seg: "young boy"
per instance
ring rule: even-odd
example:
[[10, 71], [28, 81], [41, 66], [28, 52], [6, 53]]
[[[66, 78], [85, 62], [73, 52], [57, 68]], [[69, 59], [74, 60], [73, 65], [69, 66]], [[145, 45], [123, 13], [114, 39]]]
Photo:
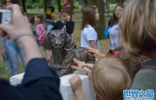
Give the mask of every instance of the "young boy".
[[[84, 68], [85, 72], [87, 72], [87, 74], [90, 78], [94, 89], [98, 96], [104, 100], [122, 100], [123, 98], [123, 90], [125, 89], [129, 89], [131, 85], [132, 81], [132, 72], [130, 68], [125, 61], [117, 57], [111, 56], [106, 56], [97, 60], [93, 67], [92, 66], [88, 64], [84, 64], [84, 62], [81, 62], [75, 59], [74, 58], [74, 62], [78, 64], [78, 67], [74, 66], [71, 67], [75, 69], [79, 69]], [[82, 84], [80, 78], [77, 76], [75, 76], [69, 80], [70, 83], [72, 87], [76, 97], [77, 97], [77, 100], [85, 100], [85, 97], [82, 90]], [[78, 82], [79, 84], [79, 85], [77, 84]]]

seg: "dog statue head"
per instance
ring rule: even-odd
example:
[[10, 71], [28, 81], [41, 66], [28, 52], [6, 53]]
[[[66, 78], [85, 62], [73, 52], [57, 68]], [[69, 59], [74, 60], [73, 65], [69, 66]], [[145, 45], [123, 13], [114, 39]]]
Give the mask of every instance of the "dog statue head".
[[50, 50], [54, 48], [63, 48], [67, 51], [68, 51], [74, 48], [75, 44], [71, 37], [68, 35], [69, 34], [65, 32], [60, 30], [54, 30], [49, 33], [47, 35], [43, 43], [43, 46], [48, 50]]

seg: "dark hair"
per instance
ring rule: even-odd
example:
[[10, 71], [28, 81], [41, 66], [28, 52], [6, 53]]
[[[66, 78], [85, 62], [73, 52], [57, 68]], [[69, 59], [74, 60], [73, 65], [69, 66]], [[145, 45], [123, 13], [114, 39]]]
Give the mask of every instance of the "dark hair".
[[35, 23], [35, 17], [34, 16], [30, 18], [30, 23], [33, 24]]
[[115, 9], [119, 6], [122, 8], [124, 8], [124, 4], [120, 3], [122, 4], [117, 4], [114, 10], [113, 14], [111, 18], [111, 26], [112, 26], [118, 23], [119, 22], [119, 18], [116, 17], [115, 13]]
[[89, 24], [93, 27], [96, 27], [96, 23], [95, 14], [95, 10], [98, 8], [96, 6], [92, 5], [93, 6], [88, 6], [84, 7], [83, 11], [82, 12], [82, 21], [81, 28], [82, 30], [85, 26], [86, 27], [87, 24]]
[[68, 8], [63, 8], [61, 11], [61, 16], [63, 13], [67, 13], [70, 17], [71, 19], [69, 20], [72, 20], [72, 17], [70, 12]]
[[40, 19], [40, 24], [43, 24], [43, 16], [41, 16], [37, 15], [36, 17]]
[[[14, 4], [18, 4], [20, 7], [20, 1], [18, 0], [12, 0], [10, 1]], [[5, 0], [5, 4], [6, 4], [6, 0]]]

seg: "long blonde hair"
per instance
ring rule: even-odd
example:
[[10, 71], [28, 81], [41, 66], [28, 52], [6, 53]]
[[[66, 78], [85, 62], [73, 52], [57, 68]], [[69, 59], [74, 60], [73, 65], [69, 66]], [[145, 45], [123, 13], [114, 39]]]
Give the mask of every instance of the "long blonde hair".
[[122, 36], [124, 46], [126, 50], [130, 55], [137, 56], [141, 55], [144, 52], [150, 52], [156, 49], [156, 0], [132, 0], [126, 7], [122, 15], [120, 20], [121, 30], [121, 38]]
[[123, 90], [125, 89], [129, 89], [130, 86], [132, 82], [132, 72], [130, 68], [125, 61], [117, 57], [111, 56], [105, 56], [105, 57], [98, 59], [94, 65], [91, 74], [91, 79], [93, 86], [93, 87], [95, 91], [102, 99], [107, 100], [121, 100], [123, 97]]

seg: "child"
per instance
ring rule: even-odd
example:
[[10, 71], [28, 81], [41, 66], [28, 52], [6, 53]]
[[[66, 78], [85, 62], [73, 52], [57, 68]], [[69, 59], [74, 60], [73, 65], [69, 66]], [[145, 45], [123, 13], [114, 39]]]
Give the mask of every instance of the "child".
[[[125, 61], [117, 57], [113, 56], [105, 56], [96, 61], [96, 62], [92, 68], [92, 66], [88, 64], [84, 64], [84, 62], [81, 62], [75, 59], [74, 58], [74, 62], [78, 64], [78, 67], [74, 66], [71, 67], [75, 69], [79, 69], [83, 67], [84, 67], [85, 71], [86, 71], [88, 76], [90, 77], [93, 87], [95, 91], [98, 95], [99, 96], [104, 100], [122, 100], [123, 98], [123, 90], [125, 89], [129, 89], [131, 85], [132, 81], [132, 73], [130, 68]], [[85, 100], [81, 85], [77, 85], [77, 83], [80, 83], [81, 79], [77, 77], [79, 76], [75, 76], [69, 80], [69, 81], [71, 85], [73, 89], [74, 87], [74, 92], [76, 96], [76, 97], [80, 98], [76, 100]]]
[[96, 21], [100, 20], [99, 19], [99, 17], [98, 8], [96, 6], [92, 5], [93, 6], [87, 6], [83, 9], [82, 18], [82, 23], [81, 28], [82, 30], [81, 35], [81, 39], [80, 37], [81, 41], [81, 47], [91, 47], [97, 49], [99, 49], [99, 45], [97, 32], [96, 32], [94, 28], [96, 27]]
[[71, 21], [71, 16], [69, 10], [67, 8], [63, 8], [61, 11], [61, 21], [56, 21], [58, 22], [54, 25], [53, 30], [61, 30], [67, 32], [72, 38], [72, 34], [74, 30], [74, 23], [75, 22]]
[[[46, 33], [43, 22], [43, 17], [41, 16], [34, 16], [37, 18], [35, 18], [38, 23], [37, 25], [37, 29], [38, 41], [39, 45], [42, 45], [44, 41], [46, 34]], [[44, 50], [46, 54], [47, 60], [50, 60], [50, 56], [48, 56], [48, 54], [44, 47], [43, 46], [43, 50]]]
[[39, 43], [39, 45], [43, 45], [42, 44], [45, 38], [46, 34], [43, 22], [43, 17], [41, 16], [36, 16], [37, 22], [38, 22], [37, 27], [37, 31]]

